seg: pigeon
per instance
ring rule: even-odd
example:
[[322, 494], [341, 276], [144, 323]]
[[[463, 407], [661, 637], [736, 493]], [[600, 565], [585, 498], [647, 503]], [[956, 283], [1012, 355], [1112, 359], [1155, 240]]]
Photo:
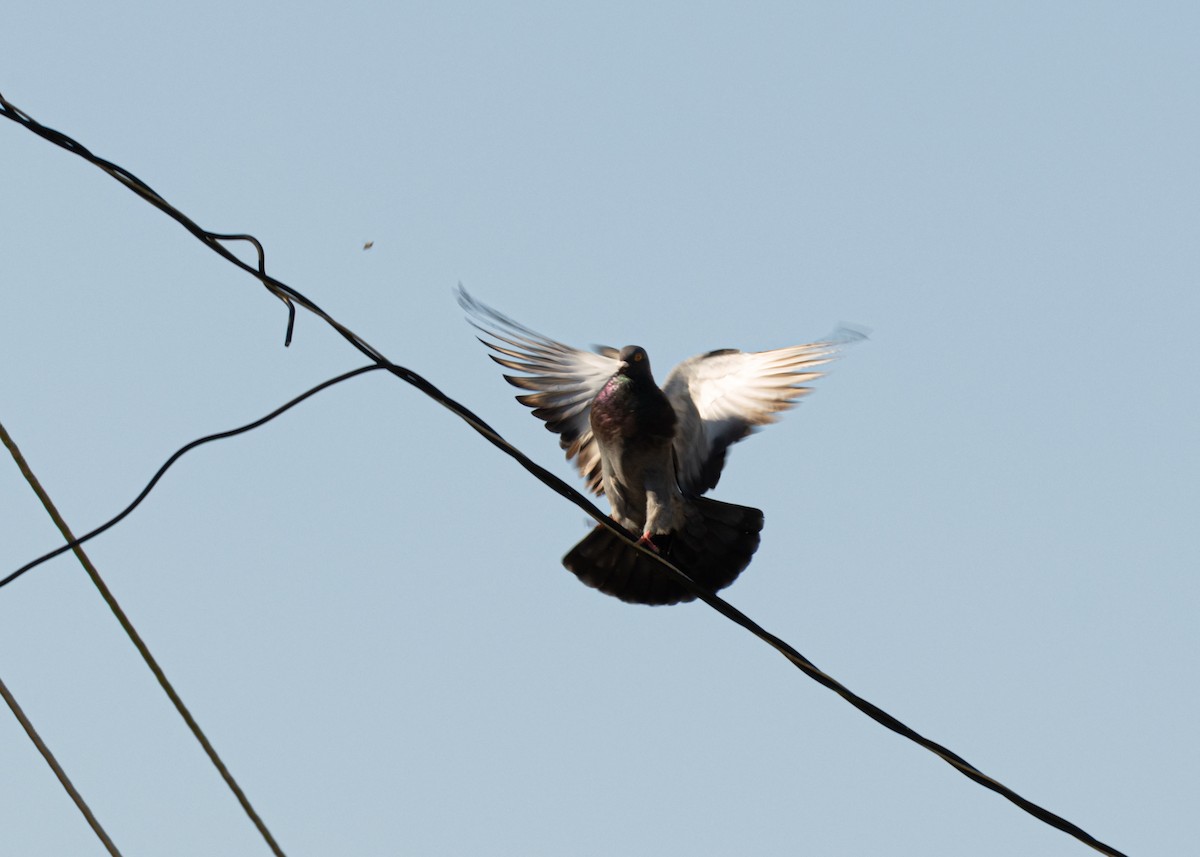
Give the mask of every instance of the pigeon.
[[[670, 560], [700, 586], [714, 593], [732, 583], [749, 563], [759, 545], [764, 519], [761, 510], [701, 496], [718, 484], [730, 446], [772, 421], [811, 390], [805, 384], [823, 374], [813, 369], [832, 360], [841, 342], [834, 340], [753, 353], [721, 348], [688, 359], [671, 370], [661, 388], [655, 383], [648, 354], [640, 345], [583, 351], [541, 335], [476, 300], [460, 284], [457, 297], [493, 361], [514, 373], [503, 375], [510, 384], [528, 392], [515, 398], [560, 437], [560, 444], [593, 493], [607, 496], [613, 519], [653, 551]], [[563, 558], [563, 565], [587, 585], [629, 603], [665, 605], [694, 600], [695, 595], [651, 557], [641, 553], [604, 526], [597, 526]]]

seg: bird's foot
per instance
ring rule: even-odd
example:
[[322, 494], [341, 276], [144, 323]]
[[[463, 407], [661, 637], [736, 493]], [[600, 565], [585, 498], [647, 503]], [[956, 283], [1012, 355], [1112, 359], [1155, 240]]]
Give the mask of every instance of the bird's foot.
[[648, 547], [656, 553], [661, 552], [659, 548], [654, 542], [652, 536], [649, 532], [645, 532], [638, 540], [638, 544]]

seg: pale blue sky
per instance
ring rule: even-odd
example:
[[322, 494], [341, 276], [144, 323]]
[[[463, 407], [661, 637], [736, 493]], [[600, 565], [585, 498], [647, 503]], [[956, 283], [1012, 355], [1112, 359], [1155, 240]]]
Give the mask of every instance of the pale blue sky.
[[[16, 105], [132, 171], [210, 230], [253, 233], [266, 243], [269, 268], [388, 354], [462, 400], [540, 462], [574, 481], [554, 439], [512, 397], [451, 296], [456, 283], [532, 328], [572, 344], [645, 345], [661, 379], [676, 361], [719, 346], [757, 350], [813, 340], [847, 321], [873, 330], [785, 420], [734, 449], [716, 497], [765, 510], [763, 547], [727, 598], [859, 693], [1023, 794], [1131, 855], [1185, 854], [1195, 841], [1200, 470], [1195, 372], [1200, 301], [1200, 12], [1191, 4], [410, 4], [47, 4], [6, 5], [0, 91]], [[323, 394], [265, 429], [185, 457], [130, 520], [88, 546], [94, 560], [288, 854], [419, 855], [1078, 855], [1093, 853], [868, 720], [706, 607], [634, 608], [582, 587], [558, 562], [587, 528], [584, 517], [411, 387], [375, 374]], [[7, 122], [0, 125], [0, 417], [74, 528], [90, 529], [127, 504], [167, 455], [195, 436], [240, 425], [362, 359], [317, 320], [301, 315], [292, 348], [282, 348], [285, 314], [276, 299], [96, 169]], [[0, 591], [0, 672], [125, 854], [252, 855], [268, 853], [75, 562], [61, 558]], [[7, 854], [104, 853], [13, 719], [0, 711], [0, 824]], [[7, 456], [0, 460], [0, 573], [56, 545], [56, 532]]]

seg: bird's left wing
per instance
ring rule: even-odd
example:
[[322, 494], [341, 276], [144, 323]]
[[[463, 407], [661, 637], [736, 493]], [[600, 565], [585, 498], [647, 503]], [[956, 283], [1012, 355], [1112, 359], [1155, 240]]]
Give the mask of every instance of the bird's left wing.
[[602, 495], [600, 453], [591, 433], [590, 410], [592, 401], [621, 364], [613, 348], [600, 348], [598, 353], [583, 351], [545, 337], [514, 321], [475, 299], [460, 286], [457, 300], [468, 314], [471, 324], [487, 336], [478, 338], [495, 353], [489, 355], [497, 364], [522, 374], [503, 376], [511, 385], [533, 392], [515, 397], [519, 402], [533, 409], [533, 414], [546, 423], [546, 428], [560, 435], [560, 444], [587, 482], [588, 490]]
[[716, 485], [723, 467], [728, 446], [744, 438], [759, 427], [777, 421], [779, 412], [794, 406], [811, 389], [803, 385], [821, 375], [815, 368], [830, 361], [841, 343], [830, 341], [753, 353], [729, 349], [715, 351], [686, 360], [670, 372], [663, 388], [675, 409], [679, 420], [674, 446], [677, 474], [681, 489], [690, 494], [701, 494]]

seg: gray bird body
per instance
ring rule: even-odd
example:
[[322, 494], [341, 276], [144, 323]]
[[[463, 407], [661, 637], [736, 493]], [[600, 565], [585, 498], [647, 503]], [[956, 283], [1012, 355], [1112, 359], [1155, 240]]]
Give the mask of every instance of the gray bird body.
[[645, 353], [640, 347], [630, 346], [620, 352], [621, 363], [616, 372], [604, 385], [591, 404], [589, 422], [601, 462], [601, 486], [611, 505], [613, 518], [632, 532], [663, 536], [677, 529], [682, 519], [683, 496], [676, 481], [673, 463], [673, 445], [677, 422], [676, 412], [668, 398], [654, 383]]
[[[608, 497], [614, 520], [668, 557], [698, 583], [715, 591], [731, 583], [749, 562], [758, 545], [763, 518], [759, 510], [701, 497], [718, 483], [728, 447], [771, 421], [811, 390], [802, 384], [821, 375], [812, 369], [832, 359], [838, 343], [824, 342], [754, 353], [725, 349], [686, 359], [669, 374], [661, 390], [654, 381], [646, 352], [638, 346], [586, 352], [545, 337], [480, 303], [460, 288], [458, 298], [496, 363], [519, 374], [505, 374], [510, 384], [531, 392], [516, 397], [560, 437], [560, 443], [594, 492]], [[656, 563], [602, 527], [597, 527], [564, 558], [564, 565], [587, 584], [629, 602], [668, 605], [695, 598]]]

